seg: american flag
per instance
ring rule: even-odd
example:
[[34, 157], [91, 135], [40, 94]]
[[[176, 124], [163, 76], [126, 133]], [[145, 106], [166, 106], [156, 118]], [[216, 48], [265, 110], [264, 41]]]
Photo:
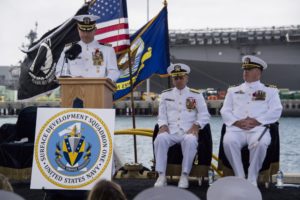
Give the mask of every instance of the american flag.
[[126, 0], [96, 0], [89, 9], [89, 13], [100, 17], [96, 23], [97, 28], [96, 32], [95, 39], [103, 43], [112, 45], [117, 53], [129, 48], [130, 44], [129, 32], [128, 23], [127, 9]]

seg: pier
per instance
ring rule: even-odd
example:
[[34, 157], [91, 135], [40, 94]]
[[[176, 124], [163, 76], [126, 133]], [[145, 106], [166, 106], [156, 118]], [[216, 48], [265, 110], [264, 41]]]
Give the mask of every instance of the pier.
[[56, 101], [50, 101], [52, 102], [44, 101], [33, 101], [29, 102], [25, 101], [21, 101], [19, 102], [0, 102], [0, 116], [7, 116], [14, 115], [18, 115], [21, 110], [26, 107], [32, 106], [43, 107], [60, 107], [60, 102]]
[[[60, 101], [37, 101], [33, 102], [25, 101], [21, 101], [19, 102], [0, 102], [0, 116], [7, 116], [18, 115], [20, 111], [24, 108], [29, 106], [46, 107], [60, 107]], [[159, 102], [158, 100], [142, 101], [144, 100], [135, 100], [135, 114], [139, 116], [154, 116], [158, 114], [158, 110]], [[284, 99], [286, 100], [281, 100], [283, 108], [282, 117], [300, 117], [300, 99]], [[114, 103], [112, 107], [116, 109], [116, 116], [131, 116], [132, 110], [131, 103], [128, 99], [127, 101], [119, 101]], [[206, 100], [208, 108], [211, 115], [216, 116], [220, 115], [220, 110], [223, 105], [223, 100]]]

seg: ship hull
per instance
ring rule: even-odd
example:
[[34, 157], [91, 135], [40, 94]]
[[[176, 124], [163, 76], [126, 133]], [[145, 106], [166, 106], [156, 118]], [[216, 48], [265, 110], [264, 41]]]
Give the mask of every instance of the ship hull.
[[[243, 82], [241, 64], [241, 58], [246, 54], [255, 54], [265, 60], [268, 64], [268, 68], [263, 73], [261, 81], [264, 83], [275, 85], [279, 88], [287, 88], [291, 90], [300, 90], [300, 80], [299, 76], [300, 72], [300, 43], [283, 44], [271, 43], [263, 43], [250, 46], [225, 45], [205, 45], [201, 46], [183, 45], [170, 45], [171, 63], [177, 63], [179, 62], [187, 64], [191, 67], [191, 72], [188, 85], [193, 88], [200, 89], [213, 88], [222, 90], [226, 90], [229, 86], [239, 84]], [[150, 91], [158, 93], [171, 86], [167, 78], [162, 79], [155, 75], [151, 77], [150, 86]], [[146, 91], [146, 84], [144, 83], [139, 88], [140, 91]]]

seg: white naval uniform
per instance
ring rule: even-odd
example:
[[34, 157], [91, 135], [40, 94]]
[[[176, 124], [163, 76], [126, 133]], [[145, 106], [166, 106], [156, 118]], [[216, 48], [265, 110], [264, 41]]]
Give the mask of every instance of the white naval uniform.
[[[120, 73], [117, 66], [116, 56], [113, 48], [111, 47], [99, 44], [96, 40], [91, 41], [93, 42], [87, 44], [82, 41], [77, 42], [82, 47], [82, 51], [75, 60], [69, 60], [65, 64], [65, 51], [70, 47], [65, 47], [60, 57], [56, 66], [56, 77], [59, 77], [61, 74], [62, 68], [66, 68], [69, 67], [72, 77], [84, 77], [88, 78], [88, 77], [92, 78], [100, 77], [98, 78], [106, 77], [110, 79], [115, 82], [119, 77]], [[93, 56], [97, 49], [102, 53], [103, 57], [103, 61], [101, 65], [94, 65], [93, 60]]]
[[[177, 143], [181, 143], [182, 152], [183, 154], [182, 169], [182, 173], [189, 174], [192, 167], [193, 161], [197, 151], [198, 141], [196, 136], [192, 134], [185, 134], [192, 126], [196, 122], [203, 128], [209, 121], [210, 116], [208, 112], [207, 106], [202, 94], [187, 87], [181, 90], [180, 90], [175, 87], [164, 92], [161, 95], [159, 107], [158, 122], [159, 128], [163, 125], [167, 125], [169, 129], [170, 133], [165, 132], [158, 134], [154, 142], [154, 146], [156, 162], [156, 169], [159, 173], [164, 175], [166, 170], [167, 160], [167, 154], [169, 147], [170, 147]], [[188, 98], [195, 100], [196, 104], [194, 109], [187, 109], [186, 103]]]
[[[229, 88], [227, 92], [221, 112], [223, 120], [226, 125], [226, 133], [223, 142], [224, 149], [226, 156], [234, 170], [236, 176], [245, 178], [241, 157], [241, 150], [244, 146], [253, 144], [256, 141], [263, 131], [265, 127], [262, 125], [273, 123], [279, 120], [282, 111], [282, 107], [277, 88], [267, 87], [259, 81], [250, 83], [246, 82], [238, 86]], [[271, 141], [269, 129], [264, 135], [257, 146], [255, 148], [249, 149], [250, 153], [250, 159], [249, 161], [250, 165], [248, 169], [248, 180], [252, 183], [256, 184], [258, 173], [261, 168], [266, 155], [267, 148]], [[239, 120], [247, 118], [247, 117], [254, 118], [262, 124], [250, 130], [243, 130], [233, 125], [233, 123]], [[265, 93], [265, 98], [259, 99], [253, 96], [259, 91]]]

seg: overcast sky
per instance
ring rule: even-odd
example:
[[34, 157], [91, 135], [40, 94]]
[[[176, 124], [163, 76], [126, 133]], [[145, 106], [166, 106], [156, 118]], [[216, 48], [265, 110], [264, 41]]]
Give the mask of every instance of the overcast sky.
[[[255, 27], [288, 26], [291, 25], [300, 25], [300, 0], [168, 0], [169, 24], [169, 29], [198, 29], [202, 28]], [[84, 1], [82, 0], [20, 0], [16, 1], [10, 0], [0, 0], [0, 18], [2, 22], [0, 34], [0, 66], [7, 65], [16, 65], [18, 61], [23, 59], [24, 55], [19, 49], [23, 43], [26, 43], [25, 35], [34, 28], [35, 22], [38, 22], [38, 38], [47, 31], [60, 24], [70, 17], [80, 8]], [[129, 23], [130, 29], [139, 29], [147, 20], [147, 0], [127, 0]], [[154, 16], [159, 12], [163, 5], [163, 0], [149, 0], [149, 15], [151, 19]]]

